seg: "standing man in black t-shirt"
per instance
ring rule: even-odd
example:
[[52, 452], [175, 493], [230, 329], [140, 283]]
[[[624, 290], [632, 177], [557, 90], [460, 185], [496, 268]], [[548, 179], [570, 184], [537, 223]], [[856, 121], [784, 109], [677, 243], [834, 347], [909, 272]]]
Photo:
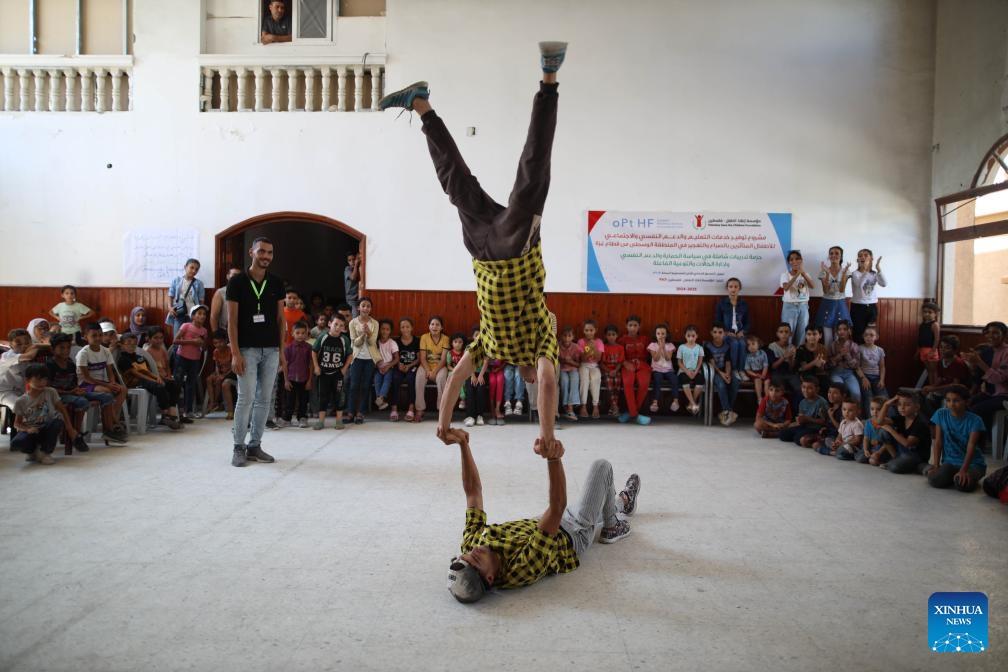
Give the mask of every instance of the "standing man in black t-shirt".
[[[271, 463], [275, 459], [263, 451], [261, 444], [278, 369], [284, 357], [282, 347], [285, 334], [285, 323], [283, 313], [285, 295], [283, 280], [266, 271], [274, 256], [273, 242], [263, 236], [253, 240], [250, 252], [252, 262], [248, 270], [232, 278], [227, 285], [228, 328], [233, 370], [238, 377], [238, 394], [234, 416], [233, 432], [234, 440], [233, 466], [244, 467], [248, 460]], [[248, 444], [244, 440], [250, 431]]]

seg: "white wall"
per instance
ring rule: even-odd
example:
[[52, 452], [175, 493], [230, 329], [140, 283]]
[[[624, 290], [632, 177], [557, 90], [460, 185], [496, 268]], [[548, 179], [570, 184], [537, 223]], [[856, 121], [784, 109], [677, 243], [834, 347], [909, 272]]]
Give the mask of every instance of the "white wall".
[[[502, 201], [510, 189], [538, 76], [536, 40], [567, 39], [572, 45], [561, 73], [561, 110], [543, 233], [550, 291], [583, 290], [586, 209], [792, 211], [796, 244], [816, 266], [830, 244], [871, 247], [886, 257], [891, 297], [926, 294], [930, 214], [934, 30], [933, 3], [914, 0], [713, 0], [709, 2], [646, 0], [618, 3], [584, 0], [490, 2], [389, 0], [386, 20], [389, 88], [428, 78], [434, 102], [485, 189]], [[456, 215], [437, 184], [418, 122], [393, 114], [201, 114], [196, 111], [200, 25], [198, 3], [136, 3], [134, 112], [102, 115], [0, 113], [0, 225], [5, 243], [0, 284], [122, 285], [120, 239], [129, 227], [199, 226], [204, 277], [212, 278], [213, 235], [247, 217], [284, 209], [314, 212], [343, 221], [368, 235], [367, 285], [372, 288], [472, 289], [473, 282]], [[476, 137], [464, 137], [466, 126], [477, 126]]]
[[937, 197], [969, 188], [972, 179], [984, 155], [996, 141], [1008, 131], [1008, 115], [1002, 107], [1008, 104], [1008, 3], [1003, 0], [938, 0], [937, 12], [934, 123], [933, 197]]

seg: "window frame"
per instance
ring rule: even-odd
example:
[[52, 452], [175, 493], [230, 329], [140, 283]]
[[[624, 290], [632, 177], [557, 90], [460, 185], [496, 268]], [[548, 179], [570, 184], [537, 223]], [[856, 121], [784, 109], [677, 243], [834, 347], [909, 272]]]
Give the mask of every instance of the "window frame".
[[[285, 0], [290, 12], [291, 28], [291, 41], [285, 44], [296, 45], [332, 45], [335, 41], [335, 23], [338, 16], [339, 6], [339, 0], [326, 0], [326, 36], [319, 38], [304, 38], [299, 35], [300, 27], [300, 0]], [[261, 35], [263, 21], [268, 11], [269, 0], [259, 0], [259, 19], [256, 34], [256, 42], [263, 45]]]
[[[969, 189], [944, 196], [935, 199], [938, 228], [937, 237], [938, 269], [935, 296], [939, 299], [944, 296], [945, 282], [945, 248], [947, 244], [994, 236], [1008, 235], [1008, 212], [1002, 218], [961, 228], [946, 228], [944, 223], [947, 216], [954, 212], [956, 208], [944, 213], [945, 206], [971, 200], [990, 194], [1008, 190], [1008, 180], [1002, 182], [978, 186], [973, 186]], [[943, 306], [942, 316], [939, 320], [940, 326], [956, 329], [979, 329], [982, 325], [964, 325], [944, 321], [945, 310]], [[993, 147], [994, 151], [1003, 143], [1003, 139]], [[989, 151], [984, 158], [985, 163], [990, 155]], [[981, 171], [978, 169], [976, 180]]]

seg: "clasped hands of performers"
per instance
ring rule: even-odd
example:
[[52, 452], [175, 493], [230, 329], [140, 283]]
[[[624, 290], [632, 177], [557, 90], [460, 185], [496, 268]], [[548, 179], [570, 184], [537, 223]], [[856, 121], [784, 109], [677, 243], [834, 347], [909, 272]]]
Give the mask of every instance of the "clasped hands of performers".
[[[534, 443], [533, 451], [545, 459], [560, 459], [564, 454], [564, 449], [562, 443], [557, 439], [547, 440], [538, 437]], [[437, 436], [446, 445], [463, 444], [468, 446], [469, 442], [469, 433], [459, 428], [454, 428], [450, 427], [446, 429], [438, 427], [437, 432]]]

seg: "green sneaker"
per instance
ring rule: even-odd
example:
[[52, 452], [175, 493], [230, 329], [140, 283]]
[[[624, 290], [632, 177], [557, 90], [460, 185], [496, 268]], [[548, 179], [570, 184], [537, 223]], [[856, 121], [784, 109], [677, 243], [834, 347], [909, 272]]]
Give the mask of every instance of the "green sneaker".
[[550, 41], [545, 42], [539, 42], [539, 47], [541, 55], [541, 66], [544, 73], [556, 73], [564, 61], [567, 46], [568, 42]]
[[383, 110], [395, 107], [403, 108], [408, 110], [412, 109], [412, 104], [415, 98], [420, 98], [426, 100], [429, 96], [428, 82], [424, 81], [418, 81], [406, 87], [386, 95], [378, 101], [378, 109]]
[[345, 426], [342, 420], [338, 420], [335, 422], [334, 429], [337, 430], [344, 430]]

